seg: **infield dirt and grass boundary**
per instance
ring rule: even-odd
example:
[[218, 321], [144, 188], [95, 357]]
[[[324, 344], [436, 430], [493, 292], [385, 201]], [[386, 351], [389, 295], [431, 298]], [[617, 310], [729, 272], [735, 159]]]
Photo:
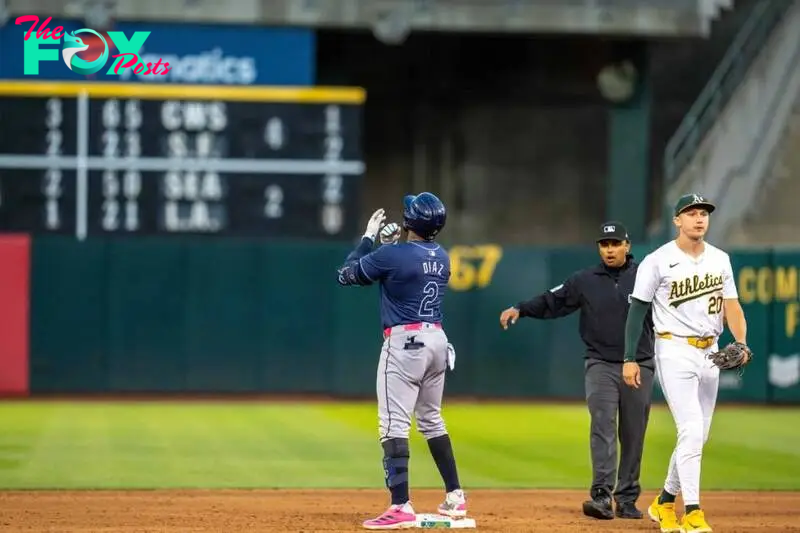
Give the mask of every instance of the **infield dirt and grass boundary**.
[[[382, 512], [389, 502], [382, 485], [381, 452], [376, 433], [377, 413], [373, 402], [300, 401], [296, 398], [212, 399], [143, 398], [131, 399], [12, 400], [0, 402], [0, 532], [276, 532], [359, 531], [361, 522]], [[659, 531], [650, 520], [598, 522], [580, 514], [589, 479], [588, 414], [584, 404], [574, 403], [446, 402], [445, 411], [470, 504], [470, 514], [482, 532], [579, 532]], [[715, 533], [752, 532], [800, 532], [800, 409], [719, 406], [703, 463], [703, 504]], [[643, 511], [659, 487], [676, 437], [669, 411], [659, 405], [653, 407], [642, 469], [644, 492], [639, 504]], [[442, 498], [441, 482], [423, 441], [416, 432], [412, 437], [412, 501], [418, 513], [432, 513]]]
[[[111, 532], [164, 533], [212, 532], [217, 533], [258, 532], [270, 533], [361, 532], [360, 522], [383, 511], [386, 503], [386, 492], [377, 490], [320, 490], [122, 491], [16, 491], [0, 492], [0, 530], [9, 533], [52, 532], [67, 533]], [[584, 491], [522, 490], [477, 490], [470, 492], [470, 516], [477, 521], [477, 530], [501, 533], [544, 532], [557, 533], [658, 531], [656, 524], [647, 519], [599, 521], [584, 517], [580, 511], [580, 502], [585, 496]], [[800, 531], [800, 492], [708, 492], [703, 496], [707, 517], [716, 533], [787, 533]], [[432, 512], [442, 496], [440, 491], [413, 491], [414, 502], [417, 512]], [[655, 493], [647, 493], [643, 499], [651, 499]]]

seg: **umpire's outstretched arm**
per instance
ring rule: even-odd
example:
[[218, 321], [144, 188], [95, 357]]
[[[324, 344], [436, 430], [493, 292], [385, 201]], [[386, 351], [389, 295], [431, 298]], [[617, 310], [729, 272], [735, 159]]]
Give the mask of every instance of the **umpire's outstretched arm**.
[[566, 316], [579, 309], [581, 305], [581, 301], [580, 294], [573, 279], [569, 278], [564, 283], [529, 300], [518, 303], [515, 307], [519, 310], [519, 316], [541, 319], [553, 319]]

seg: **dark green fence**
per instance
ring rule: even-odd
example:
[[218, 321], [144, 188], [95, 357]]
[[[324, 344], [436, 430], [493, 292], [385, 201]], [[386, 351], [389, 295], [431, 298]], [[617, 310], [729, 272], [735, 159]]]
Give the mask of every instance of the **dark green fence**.
[[[31, 389], [33, 393], [100, 392], [298, 392], [356, 396], [372, 396], [381, 337], [377, 288], [339, 287], [334, 272], [349, 250], [343, 246], [261, 243], [234, 240], [94, 239], [79, 244], [71, 238], [41, 237], [34, 240], [32, 266], [31, 325]], [[448, 380], [449, 395], [579, 398], [583, 396], [583, 347], [577, 335], [577, 316], [547, 322], [528, 320], [505, 332], [499, 328], [499, 312], [511, 304], [557, 285], [572, 271], [597, 261], [593, 250], [506, 248], [488, 246], [450, 247], [454, 274], [446, 307], [446, 330], [458, 352], [457, 369]], [[722, 401], [800, 401], [798, 344], [795, 331], [800, 325], [797, 271], [800, 266], [800, 252], [745, 252], [732, 255], [750, 328], [749, 339], [758, 357], [742, 378], [726, 373], [721, 386]]]

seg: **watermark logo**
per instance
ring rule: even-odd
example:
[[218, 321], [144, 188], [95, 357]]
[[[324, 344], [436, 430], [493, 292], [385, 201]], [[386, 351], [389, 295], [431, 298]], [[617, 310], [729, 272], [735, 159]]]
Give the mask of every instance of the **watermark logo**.
[[[169, 63], [160, 59], [156, 62], [141, 63], [138, 53], [151, 33], [147, 31], [136, 31], [128, 38], [122, 31], [110, 31], [106, 33], [111, 43], [100, 33], [92, 29], [86, 28], [76, 30], [71, 33], [65, 33], [62, 26], [51, 28], [47, 27], [50, 16], [39, 26], [39, 16], [28, 15], [17, 17], [15, 24], [20, 25], [30, 22], [32, 24], [24, 36], [24, 75], [39, 75], [39, 62], [58, 60], [58, 50], [41, 45], [61, 43], [61, 57], [68, 68], [77, 74], [88, 75], [97, 73], [107, 64], [109, 57], [114, 60], [106, 75], [118, 75], [130, 68], [136, 75], [166, 75], [170, 70]], [[100, 50], [96, 58], [90, 59], [79, 56], [84, 52], [95, 53]], [[110, 55], [112, 43], [119, 53]]]
[[[108, 44], [105, 40], [102, 35], [91, 29], [85, 28], [74, 31], [72, 34], [65, 34], [62, 46], [62, 57], [67, 67], [74, 72], [79, 74], [88, 75], [96, 73], [106, 64], [109, 55]], [[89, 45], [84, 43], [82, 39], [77, 35], [83, 33], [88, 33], [96, 36], [102, 42], [103, 50], [98, 58], [92, 61], [86, 61], [77, 56], [77, 53], [88, 50]]]

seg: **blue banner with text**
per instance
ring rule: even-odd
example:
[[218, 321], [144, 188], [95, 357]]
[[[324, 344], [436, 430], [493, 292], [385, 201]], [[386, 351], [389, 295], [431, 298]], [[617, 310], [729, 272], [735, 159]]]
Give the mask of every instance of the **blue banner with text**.
[[111, 27], [91, 28], [79, 21], [58, 20], [30, 15], [10, 19], [0, 30], [0, 79], [140, 82], [145, 83], [243, 85], [282, 85], [307, 86], [315, 84], [315, 32], [308, 29], [252, 26], [118, 22]]

